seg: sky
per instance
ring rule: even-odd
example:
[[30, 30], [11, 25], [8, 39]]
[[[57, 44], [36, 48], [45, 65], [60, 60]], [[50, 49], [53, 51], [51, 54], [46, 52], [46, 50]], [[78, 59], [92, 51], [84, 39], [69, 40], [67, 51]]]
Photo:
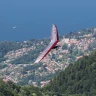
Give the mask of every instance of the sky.
[[4, 40], [11, 41], [20, 41], [34, 39], [40, 39], [50, 37], [51, 32], [51, 28], [52, 24], [56, 24], [58, 28], [59, 34], [60, 35], [62, 35], [70, 32], [71, 31], [76, 31], [81, 30], [85, 28], [91, 28], [96, 27], [96, 0], [0, 0], [0, 41], [6, 41]]

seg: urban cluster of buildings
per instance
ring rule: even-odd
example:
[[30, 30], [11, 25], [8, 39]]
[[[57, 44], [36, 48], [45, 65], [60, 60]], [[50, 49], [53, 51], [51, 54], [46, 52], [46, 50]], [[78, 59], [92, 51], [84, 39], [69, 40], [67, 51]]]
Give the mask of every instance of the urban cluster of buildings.
[[[94, 28], [94, 30], [90, 33], [82, 35], [79, 35], [79, 38], [80, 39], [75, 38], [75, 36], [72, 37], [74, 38], [67, 38], [69, 37], [65, 38], [63, 35], [63, 37], [60, 41], [59, 43], [62, 45], [58, 50], [53, 49], [42, 61], [42, 64], [44, 65], [37, 67], [39, 68], [35, 69], [35, 76], [36, 74], [38, 75], [42, 77], [42, 76], [46, 76], [46, 77], [50, 74], [54, 74], [59, 70], [63, 70], [71, 63], [69, 62], [77, 61], [78, 59], [83, 57], [83, 55], [88, 55], [91, 50], [96, 49], [96, 46], [91, 45], [96, 43], [96, 37], [93, 35], [96, 34], [96, 28]], [[13, 81], [13, 82], [17, 83], [24, 77], [26, 77], [32, 74], [33, 71], [32, 70], [28, 70], [25, 74], [22, 74], [22, 71], [24, 67], [28, 66], [28, 64], [22, 64], [14, 65], [16, 64], [11, 64], [7, 63], [12, 59], [13, 61], [13, 57], [15, 60], [16, 58], [28, 53], [31, 50], [35, 50], [35, 43], [34, 46], [33, 46], [26, 48], [19, 49], [15, 51], [14, 50], [7, 53], [4, 57], [8, 58], [4, 63], [8, 65], [8, 66], [0, 70], [0, 76], [2, 76], [4, 81], [7, 82], [9, 80]], [[41, 87], [45, 86], [50, 80], [45, 80], [47, 81], [40, 81]], [[32, 81], [28, 83], [30, 83], [34, 85], [35, 86], [39, 86], [36, 84], [38, 83], [31, 80]], [[63, 47], [66, 43], [67, 48], [65, 49], [63, 49]], [[43, 44], [43, 41], [41, 41], [41, 44]], [[78, 32], [78, 34], [82, 33], [80, 32]], [[34, 64], [31, 65], [34, 66]], [[74, 61], [73, 59], [74, 56]]]

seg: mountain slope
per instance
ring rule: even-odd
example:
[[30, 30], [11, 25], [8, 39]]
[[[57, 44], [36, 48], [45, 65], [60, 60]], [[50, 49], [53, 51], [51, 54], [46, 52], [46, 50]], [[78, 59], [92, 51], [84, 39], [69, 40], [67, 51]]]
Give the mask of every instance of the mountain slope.
[[53, 80], [51, 80], [51, 82], [43, 88], [42, 89], [40, 88], [35, 87], [31, 85], [25, 86], [14, 84], [13, 82], [9, 81], [7, 83], [5, 82], [1, 79], [0, 80], [0, 96], [96, 96], [96, 50], [92, 52], [89, 56], [85, 56], [73, 64], [71, 64], [63, 71], [59, 72]]
[[[61, 93], [59, 94], [66, 94], [62, 96], [68, 96], [66, 95], [70, 96], [67, 94], [83, 94], [79, 96], [96, 96], [96, 50], [94, 51], [88, 56], [84, 56], [84, 57], [80, 59], [76, 62], [74, 64], [70, 64], [65, 70], [60, 72], [53, 80], [51, 80], [50, 84], [45, 87], [44, 90], [45, 91], [46, 89], [48, 93], [49, 90], [49, 94], [51, 92]], [[75, 95], [78, 96], [80, 95]]]
[[33, 85], [27, 86], [23, 86], [15, 84], [12, 82], [11, 81], [5, 82], [1, 79], [0, 80], [0, 96], [46, 96], [42, 94], [39, 88], [32, 86]]
[[42, 50], [47, 46], [49, 42], [49, 38], [38, 40], [39, 39], [34, 39], [21, 42], [0, 42], [1, 46], [0, 47], [0, 54], [2, 54], [2, 56], [0, 58], [0, 77], [2, 77], [4, 81], [6, 81], [10, 80], [16, 83], [20, 83], [25, 85], [32, 84], [37, 86], [40, 85], [41, 87], [47, 84], [60, 70], [64, 70], [69, 64], [74, 62], [81, 58], [85, 55], [89, 55], [89, 54], [92, 50], [96, 49], [96, 28], [87, 28], [80, 31], [74, 32], [70, 32], [70, 33], [66, 35], [60, 36], [60, 40], [59, 44], [62, 46], [57, 50], [53, 49], [40, 63], [36, 64], [34, 64], [35, 59], [36, 59]]

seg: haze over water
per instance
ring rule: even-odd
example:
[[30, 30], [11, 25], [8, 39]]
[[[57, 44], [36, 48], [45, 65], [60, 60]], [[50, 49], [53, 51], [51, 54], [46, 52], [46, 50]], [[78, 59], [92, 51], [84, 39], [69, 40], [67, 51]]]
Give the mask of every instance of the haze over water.
[[19, 41], [28, 40], [33, 38], [37, 38], [39, 39], [43, 38], [50, 37], [51, 31], [51, 27], [53, 23], [57, 25], [59, 32], [60, 35], [67, 33], [71, 31], [76, 31], [84, 29], [82, 28], [87, 28], [96, 27], [96, 0], [5, 0], [0, 0], [0, 41], [6, 41], [4, 40], [13, 41]]

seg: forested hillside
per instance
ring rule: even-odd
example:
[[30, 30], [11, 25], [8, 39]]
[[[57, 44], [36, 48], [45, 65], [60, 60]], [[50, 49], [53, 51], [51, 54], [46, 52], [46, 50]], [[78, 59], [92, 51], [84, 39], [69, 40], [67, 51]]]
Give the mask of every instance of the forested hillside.
[[25, 86], [17, 85], [10, 81], [9, 80], [6, 84], [1, 78], [0, 81], [0, 96], [45, 96], [41, 93], [40, 89], [31, 85], [29, 86]]
[[24, 47], [23, 46], [21, 43], [13, 42], [2, 41], [1, 43], [0, 41], [0, 62], [1, 62], [7, 59], [3, 57], [5, 56], [3, 55], [6, 55], [9, 51], [16, 50]]
[[[76, 62], [74, 64], [70, 64], [65, 70], [60, 72], [55, 78], [51, 80], [50, 84], [48, 85], [44, 88], [44, 92], [47, 91], [45, 92], [50, 94], [51, 92], [52, 94], [55, 93], [61, 94], [63, 96], [96, 96], [96, 50], [92, 52], [89, 56], [85, 56], [81, 59], [80, 59]], [[72, 95], [73, 94], [75, 95]], [[76, 95], [77, 94], [79, 95]]]
[[43, 88], [35, 87], [31, 84], [32, 85], [26, 85], [28, 86], [14, 84], [14, 83], [10, 81], [6, 82], [4, 82], [1, 78], [0, 81], [0, 96], [96, 96], [96, 50], [92, 52], [89, 56], [85, 56], [77, 61], [77, 62], [74, 63], [69, 65], [65, 70], [58, 73], [55, 77], [55, 78], [52, 79], [49, 84], [48, 84], [44, 87]]
[[6, 82], [9, 80], [14, 81], [12, 82], [17, 83], [25, 85], [32, 84], [35, 86], [40, 86], [42, 87], [46, 85], [59, 71], [63, 70], [72, 63], [73, 63], [84, 56], [89, 55], [91, 51], [95, 50], [96, 48], [96, 28], [87, 28], [85, 29], [80, 30], [82, 31], [71, 32], [68, 34], [60, 36], [60, 41], [59, 43], [61, 47], [58, 48], [58, 50], [53, 49], [42, 61], [37, 64], [33, 64], [35, 60], [38, 56], [44, 49], [48, 44], [50, 42], [50, 38], [40, 39], [41, 40], [37, 39], [28, 40], [20, 42], [12, 42], [4, 41], [0, 42], [0, 77]]

